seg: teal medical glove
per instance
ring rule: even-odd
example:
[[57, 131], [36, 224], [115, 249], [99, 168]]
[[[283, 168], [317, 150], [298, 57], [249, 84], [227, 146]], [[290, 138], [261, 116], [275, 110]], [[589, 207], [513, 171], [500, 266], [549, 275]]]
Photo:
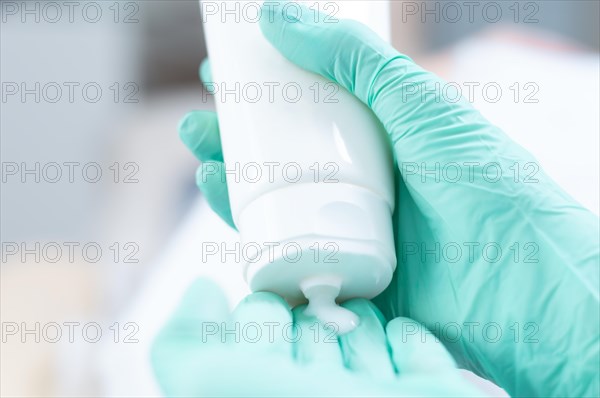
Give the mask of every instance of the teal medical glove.
[[[391, 138], [398, 167], [396, 212], [394, 216], [398, 264], [394, 279], [388, 289], [374, 301], [388, 319], [404, 315], [421, 322], [440, 338], [459, 365], [498, 384], [513, 396], [600, 396], [599, 219], [573, 200], [540, 169], [532, 156], [489, 122], [465, 100], [457, 101], [441, 79], [418, 66], [384, 42], [362, 24], [341, 20], [337, 23], [315, 23], [314, 10], [304, 12], [298, 21], [282, 17], [280, 7], [263, 9], [261, 27], [268, 40], [286, 57], [300, 66], [338, 83], [370, 107], [383, 124]], [[182, 122], [181, 137], [203, 161], [213, 161], [220, 152], [216, 116], [211, 113], [191, 113]], [[220, 179], [214, 183], [199, 185], [214, 209], [231, 225], [231, 219], [225, 182]]]
[[172, 318], [159, 334], [153, 345], [151, 359], [157, 379], [164, 393], [169, 397], [226, 396], [320, 396], [378, 396], [404, 396], [417, 397], [450, 396], [455, 397], [482, 396], [481, 392], [468, 384], [458, 372], [451, 357], [439, 342], [419, 324], [409, 319], [399, 318], [385, 326], [382, 315], [371, 302], [363, 299], [351, 300], [343, 305], [360, 315], [361, 324], [351, 333], [338, 337], [331, 331], [320, 326], [315, 319], [304, 315], [302, 306], [290, 311], [287, 304], [277, 295], [263, 292], [250, 295], [230, 315], [222, 292], [213, 284], [205, 280], [199, 280], [190, 287]]

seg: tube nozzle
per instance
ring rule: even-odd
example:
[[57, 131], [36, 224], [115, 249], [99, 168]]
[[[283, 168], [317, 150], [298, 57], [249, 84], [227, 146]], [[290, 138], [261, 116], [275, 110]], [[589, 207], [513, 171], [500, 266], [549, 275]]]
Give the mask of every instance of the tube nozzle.
[[360, 322], [359, 318], [356, 314], [349, 310], [339, 306], [336, 301], [341, 289], [341, 282], [339, 278], [328, 276], [319, 276], [303, 281], [300, 286], [302, 291], [309, 302], [308, 306], [305, 311], [307, 315], [315, 317], [325, 324], [333, 324], [336, 330], [340, 334], [344, 334], [353, 330]]

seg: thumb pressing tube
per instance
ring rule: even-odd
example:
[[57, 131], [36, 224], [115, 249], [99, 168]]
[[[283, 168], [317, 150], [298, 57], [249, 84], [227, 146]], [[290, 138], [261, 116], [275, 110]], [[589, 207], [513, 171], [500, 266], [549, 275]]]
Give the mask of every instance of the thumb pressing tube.
[[[351, 298], [371, 298], [382, 292], [390, 283], [396, 264], [391, 216], [394, 208], [393, 169], [391, 150], [385, 131], [370, 110], [347, 91], [317, 75], [301, 69], [287, 60], [265, 39], [255, 18], [248, 18], [243, 12], [248, 1], [207, 2], [203, 17], [213, 78], [212, 86], [219, 118], [224, 157], [227, 170], [243, 170], [239, 175], [227, 177], [232, 214], [244, 247], [258, 248], [244, 265], [245, 279], [253, 291], [270, 291], [280, 295], [293, 305], [309, 301], [305, 312], [345, 334], [359, 324], [358, 316], [337, 304]], [[340, 16], [374, 17], [373, 24], [383, 25], [389, 15], [388, 2], [347, 1], [339, 3]]]

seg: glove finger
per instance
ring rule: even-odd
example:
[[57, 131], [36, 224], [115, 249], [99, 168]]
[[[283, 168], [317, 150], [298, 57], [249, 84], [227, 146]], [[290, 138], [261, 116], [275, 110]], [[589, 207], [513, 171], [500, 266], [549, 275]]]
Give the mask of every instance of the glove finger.
[[317, 363], [326, 367], [337, 368], [335, 367], [343, 368], [343, 360], [335, 330], [326, 327], [314, 317], [305, 314], [306, 304], [293, 308], [294, 323], [296, 331], [294, 342], [295, 359], [300, 364], [313, 364]]
[[233, 219], [230, 204], [227, 184], [225, 174], [225, 166], [223, 162], [213, 161], [203, 162], [198, 168], [196, 175], [196, 182], [198, 187], [205, 197], [211, 208], [214, 212], [232, 228], [236, 229]]
[[218, 120], [216, 113], [209, 111], [192, 111], [185, 115], [179, 125], [179, 137], [192, 153], [201, 161], [209, 161], [213, 160], [222, 162], [223, 158], [220, 135]]
[[291, 359], [293, 355], [293, 349], [291, 340], [285, 333], [286, 329], [290, 329], [293, 324], [292, 314], [287, 303], [278, 295], [268, 292], [258, 292], [248, 296], [238, 305], [233, 314], [233, 324], [229, 326], [228, 341], [234, 342], [237, 348], [244, 352], [256, 352], [262, 356], [267, 355], [282, 356]]
[[157, 341], [162, 342], [180, 344], [195, 344], [199, 341], [202, 341], [203, 327], [205, 333], [206, 329], [204, 323], [218, 323], [228, 320], [229, 308], [227, 300], [222, 290], [213, 282], [203, 278], [197, 280], [188, 288], [176, 310], [167, 324], [160, 333]]
[[188, 383], [184, 376], [187, 372], [181, 372], [182, 364], [190, 364], [202, 359], [202, 352], [208, 352], [210, 348], [223, 344], [220, 334], [220, 329], [228, 319], [229, 309], [227, 300], [221, 289], [211, 281], [204, 279], [197, 279], [186, 292], [177, 309], [153, 342], [151, 350], [151, 361], [155, 374], [165, 392], [176, 391], [182, 383]]
[[397, 370], [400, 375], [425, 373], [440, 372], [445, 372], [456, 369], [456, 364], [448, 352], [432, 333], [419, 323], [411, 319], [400, 317], [390, 321], [386, 327], [388, 342], [392, 352], [392, 359]]
[[[212, 77], [212, 72], [210, 64], [210, 60], [206, 57], [201, 63], [199, 69], [199, 76], [202, 82], [205, 83], [211, 83], [213, 82]], [[211, 88], [206, 86], [205, 86], [210, 92]]]
[[339, 336], [339, 342], [340, 344], [345, 366], [351, 370], [373, 376], [385, 378], [393, 378], [395, 373], [388, 348], [384, 325], [385, 320], [379, 310], [369, 300], [361, 299], [353, 299], [342, 304], [342, 306], [354, 312], [360, 319], [360, 323], [353, 331]]

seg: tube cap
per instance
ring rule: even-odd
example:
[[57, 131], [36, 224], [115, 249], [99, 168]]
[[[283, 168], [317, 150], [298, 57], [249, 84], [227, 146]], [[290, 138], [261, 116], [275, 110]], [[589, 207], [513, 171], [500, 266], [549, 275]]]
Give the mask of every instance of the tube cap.
[[330, 310], [320, 310], [311, 303], [308, 310], [322, 320], [328, 312], [334, 319], [339, 312], [330, 306], [336, 300], [340, 302], [354, 297], [372, 298], [382, 292], [390, 283], [396, 263], [392, 224], [392, 206], [381, 197], [369, 190], [355, 185], [337, 183], [333, 184], [302, 184], [268, 192], [249, 204], [239, 215], [237, 222], [245, 248], [251, 248], [244, 270], [246, 280], [253, 291], [270, 291], [280, 295], [293, 305], [305, 302], [309, 294], [324, 306]]

